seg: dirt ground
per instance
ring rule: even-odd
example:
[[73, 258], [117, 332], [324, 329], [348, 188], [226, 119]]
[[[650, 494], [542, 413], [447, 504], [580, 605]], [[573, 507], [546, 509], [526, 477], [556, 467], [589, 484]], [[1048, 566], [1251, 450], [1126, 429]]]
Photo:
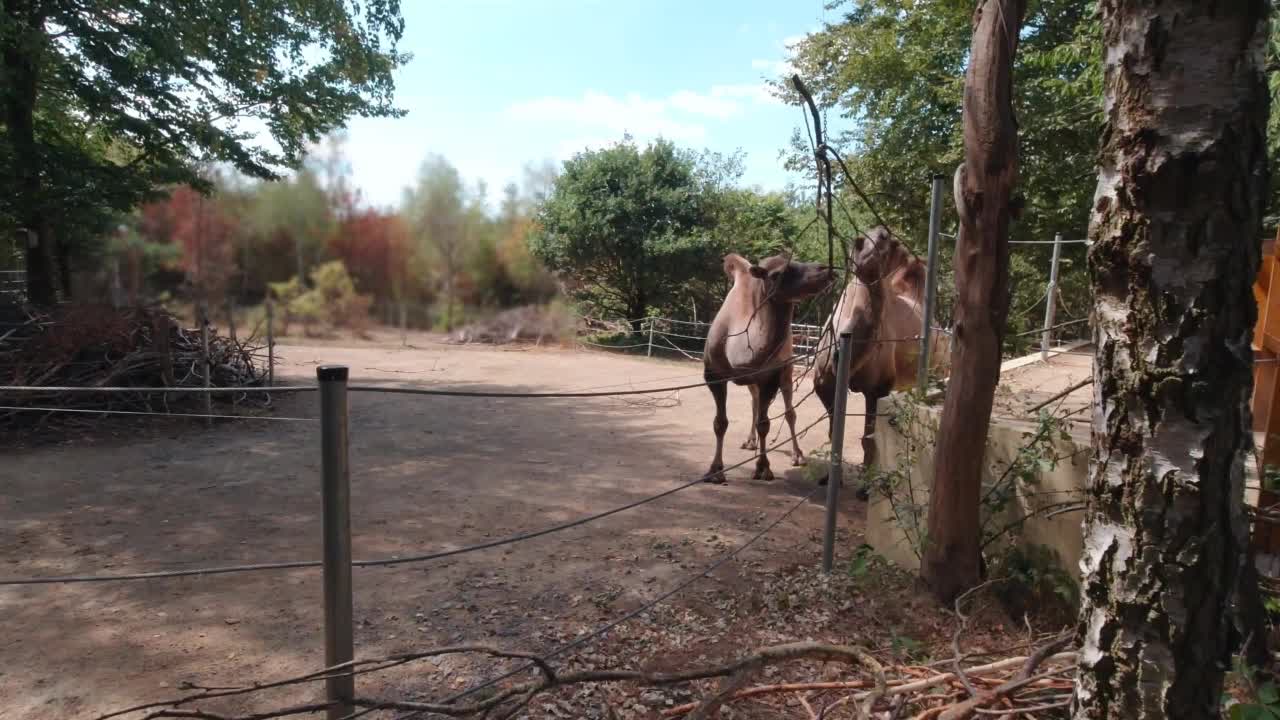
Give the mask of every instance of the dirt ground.
[[[653, 494], [704, 473], [713, 450], [711, 394], [700, 387], [669, 396], [589, 399], [478, 399], [351, 393], [350, 412], [354, 554], [359, 558], [396, 556], [461, 546], [554, 524]], [[168, 419], [155, 423], [104, 424], [62, 442], [5, 451], [0, 510], [0, 577], [126, 572], [319, 558], [320, 554], [319, 433], [315, 421], [234, 420], [206, 429], [201, 421]], [[752, 481], [750, 465], [731, 471], [728, 486], [699, 485], [599, 522], [526, 542], [425, 564], [355, 570], [356, 647], [359, 658], [471, 640], [535, 651], [551, 649], [654, 598], [750, 537], [814, 490], [814, 482], [781, 451], [773, 452], [775, 482]], [[184, 685], [227, 686], [315, 670], [323, 664], [320, 571], [298, 570], [113, 583], [0, 587], [0, 719], [93, 718], [107, 711], [180, 694]], [[814, 575], [824, 511], [816, 493], [765, 538], [663, 607], [575, 654], [582, 663], [636, 662], [660, 652], [668, 662], [720, 654], [759, 640], [829, 637], [899, 651], [948, 643], [944, 613], [911, 589], [910, 581], [882, 573], [872, 582], [855, 558], [865, 506], [844, 493], [840, 588]], [[281, 344], [277, 382], [313, 382], [317, 363], [348, 364], [354, 382], [525, 392], [665, 385], [698, 381], [699, 365], [579, 350], [449, 346], [430, 336], [383, 336], [372, 342]], [[453, 656], [360, 682], [360, 695], [431, 699], [482, 680], [506, 666]], [[743, 460], [749, 401], [744, 388], [731, 389], [727, 463]], [[564, 716], [597, 716], [602, 697], [569, 693], [535, 711]], [[317, 698], [318, 688], [310, 688], [208, 707], [230, 712]], [[279, 398], [274, 417], [316, 418], [319, 397], [312, 393]], [[802, 429], [821, 416], [821, 405], [812, 397], [798, 407]], [[669, 696], [623, 706], [639, 717], [674, 699]], [[800, 441], [807, 451], [825, 444], [825, 420]], [[873, 583], [897, 583], [898, 597], [875, 595]], [[851, 395], [849, 412], [861, 412], [860, 399]]]

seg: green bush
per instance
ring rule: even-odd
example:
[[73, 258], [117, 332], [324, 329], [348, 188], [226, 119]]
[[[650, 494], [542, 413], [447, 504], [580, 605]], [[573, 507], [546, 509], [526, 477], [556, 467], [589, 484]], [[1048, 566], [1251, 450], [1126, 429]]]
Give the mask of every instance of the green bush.
[[307, 289], [297, 276], [284, 283], [271, 283], [271, 292], [284, 308], [281, 334], [287, 334], [291, 322], [303, 322], [306, 334], [311, 335], [315, 325], [320, 324], [330, 328], [344, 327], [363, 335], [369, 324], [369, 311], [372, 304], [372, 297], [357, 293], [354, 283], [343, 262], [338, 259], [318, 266], [310, 274], [312, 287]]

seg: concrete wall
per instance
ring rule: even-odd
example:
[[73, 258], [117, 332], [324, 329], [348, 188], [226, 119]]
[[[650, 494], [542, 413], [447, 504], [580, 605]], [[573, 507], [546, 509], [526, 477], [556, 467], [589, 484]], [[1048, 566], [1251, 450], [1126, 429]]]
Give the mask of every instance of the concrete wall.
[[[934, 451], [941, 407], [914, 403], [904, 394], [896, 394], [882, 401], [876, 431], [882, 469], [897, 470], [901, 461], [915, 458], [903, 472], [901, 483], [909, 483], [910, 505], [918, 506], [919, 534], [906, 531], [914, 523], [900, 502], [896, 512], [893, 501], [873, 488], [868, 507], [866, 538], [876, 552], [906, 569], [916, 571], [920, 567], [915, 547], [927, 524], [927, 509], [934, 470]], [[1075, 425], [1069, 438], [1053, 438], [1054, 457], [1059, 458], [1055, 468], [1040, 473], [1033, 483], [1017, 483], [1015, 498], [992, 525], [997, 529], [1024, 518], [1021, 542], [1045, 546], [1056, 552], [1064, 570], [1074, 576], [1078, 573], [1083, 541], [1083, 509], [1047, 516], [1043, 511], [1050, 506], [1069, 501], [1083, 501], [1091, 452], [1087, 426]], [[993, 415], [985, 454], [983, 486], [989, 488], [1036, 431], [1036, 423]], [[1258, 502], [1259, 473], [1255, 462], [1245, 462], [1245, 502], [1255, 507]], [[904, 432], [898, 425], [913, 416], [915, 425]], [[1280, 557], [1268, 560], [1280, 568]], [[901, 498], [906, 487], [894, 494]], [[904, 413], [898, 408], [911, 407]]]
[[[866, 541], [880, 554], [906, 569], [919, 570], [915, 546], [926, 525], [927, 508], [934, 470], [934, 455], [940, 408], [912, 403], [905, 394], [896, 394], [882, 402], [876, 432], [882, 469], [903, 471], [893, 496], [910, 500], [894, 502], [883, 492], [873, 488], [868, 508]], [[999, 517], [992, 518], [990, 527], [999, 528], [1026, 517], [1022, 530], [1023, 542], [1046, 546], [1056, 552], [1064, 568], [1074, 575], [1081, 555], [1083, 510], [1075, 510], [1048, 517], [1042, 513], [1050, 506], [1083, 499], [1089, 460], [1089, 439], [1077, 433], [1069, 439], [1054, 437], [1051, 441], [1057, 467], [1040, 473], [1033, 483], [1017, 482], [1015, 496]], [[985, 453], [983, 488], [991, 487], [1037, 430], [1035, 423], [994, 416]], [[918, 507], [919, 534], [903, 529], [913, 525], [908, 506]], [[906, 421], [915, 424], [912, 428], [897, 427]], [[911, 402], [909, 411], [894, 410]], [[898, 468], [904, 461], [909, 467]]]

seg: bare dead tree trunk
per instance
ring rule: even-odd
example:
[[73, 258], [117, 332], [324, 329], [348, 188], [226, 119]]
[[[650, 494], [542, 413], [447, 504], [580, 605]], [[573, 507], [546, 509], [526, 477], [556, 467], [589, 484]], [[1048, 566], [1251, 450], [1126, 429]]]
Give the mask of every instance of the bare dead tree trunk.
[[1233, 599], [1248, 574], [1247, 524], [1243, 503], [1243, 467], [1250, 450], [1251, 334], [1257, 309], [1250, 290], [1259, 264], [1258, 240], [1267, 184], [1265, 132], [1269, 103], [1264, 73], [1269, 3], [1259, 0], [1227, 2], [1103, 0], [1107, 122], [1091, 226], [1090, 271], [1094, 293], [1095, 387], [1090, 503], [1086, 517], [1079, 687], [1073, 713], [1076, 719], [1217, 719], [1224, 672], [1238, 638]]
[[980, 495], [985, 446], [1001, 358], [1002, 335], [1008, 308], [1008, 241], [1012, 192], [1017, 179], [1017, 126], [1012, 107], [1012, 71], [1026, 0], [983, 0], [974, 14], [971, 57], [966, 76], [964, 104], [964, 160], [955, 178], [955, 199], [961, 225], [955, 253], [956, 304], [952, 372], [942, 412], [922, 574], [934, 594], [946, 604], [980, 581]]

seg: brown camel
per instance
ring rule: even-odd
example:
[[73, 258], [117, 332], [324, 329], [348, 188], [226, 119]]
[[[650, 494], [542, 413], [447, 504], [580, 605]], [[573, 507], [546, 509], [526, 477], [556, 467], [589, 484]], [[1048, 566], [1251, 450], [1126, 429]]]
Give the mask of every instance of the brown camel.
[[[837, 339], [843, 331], [853, 334], [850, 358], [849, 391], [862, 393], [865, 401], [865, 419], [863, 439], [864, 469], [874, 465], [877, 458], [874, 433], [878, 401], [892, 390], [909, 388], [916, 383], [923, 314], [923, 297], [927, 266], [883, 227], [877, 226], [856, 239], [849, 258], [853, 276], [827, 323], [824, 336]], [[836, 391], [833, 339], [819, 348], [814, 367], [814, 388], [828, 412], [832, 412]], [[935, 331], [931, 335], [930, 368], [946, 367], [950, 358], [950, 336]], [[865, 488], [857, 494], [865, 499]]]
[[797, 441], [795, 427], [796, 417], [792, 403], [792, 317], [795, 304], [828, 288], [835, 277], [831, 269], [820, 264], [795, 262], [784, 256], [773, 256], [753, 265], [740, 255], [730, 254], [724, 258], [724, 270], [734, 283], [709, 329], [704, 360], [704, 377], [716, 403], [716, 415], [713, 426], [716, 437], [716, 452], [707, 477], [708, 482], [725, 483], [723, 456], [724, 436], [728, 426], [726, 410], [727, 385], [729, 381], [749, 387], [753, 401], [753, 423], [761, 449], [753, 478], [773, 480], [765, 448], [770, 424], [768, 410], [776, 394], [781, 389], [792, 440], [794, 464], [803, 464], [804, 458]]

